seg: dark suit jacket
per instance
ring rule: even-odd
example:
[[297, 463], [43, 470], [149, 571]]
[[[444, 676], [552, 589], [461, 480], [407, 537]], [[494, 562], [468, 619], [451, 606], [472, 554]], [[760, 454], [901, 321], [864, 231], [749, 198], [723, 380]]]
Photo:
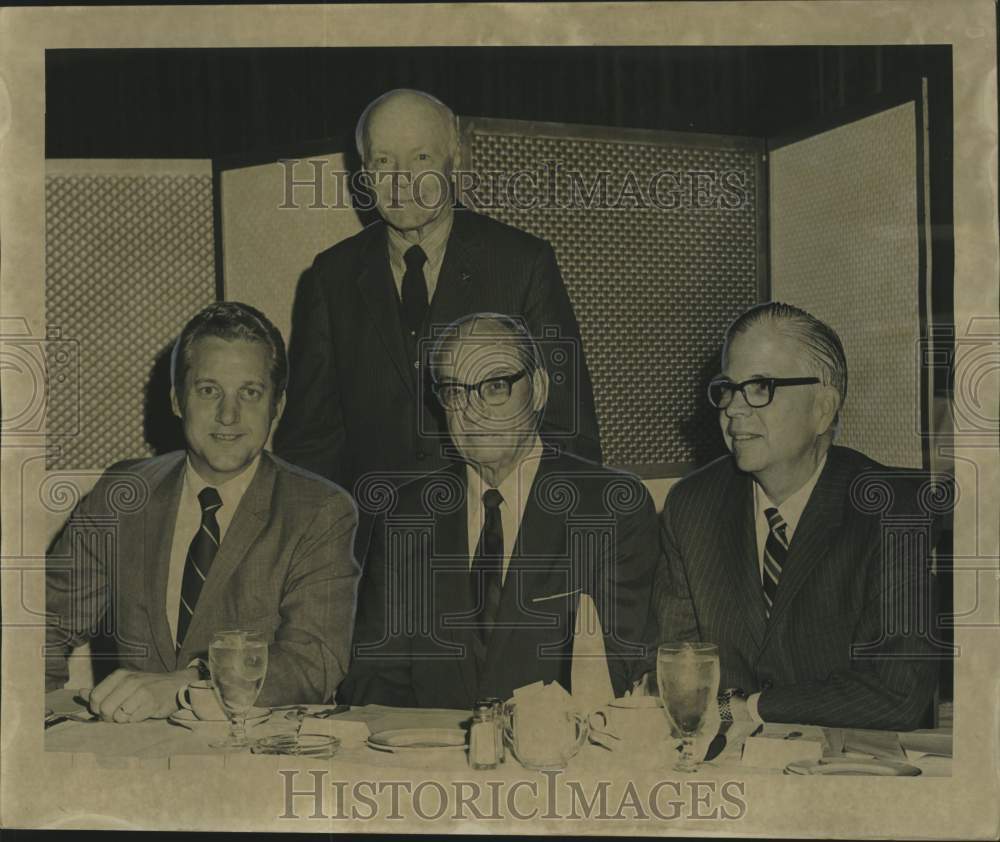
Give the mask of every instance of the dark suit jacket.
[[[275, 438], [275, 451], [290, 461], [330, 479], [354, 493], [364, 513], [364, 496], [355, 489], [357, 479], [369, 472], [410, 472], [410, 479], [448, 464], [441, 451], [448, 441], [443, 417], [404, 342], [397, 294], [389, 262], [386, 225], [380, 221], [318, 255], [300, 282], [293, 315], [287, 407]], [[563, 383], [552, 384], [543, 428], [550, 434], [571, 433], [556, 440], [566, 449], [598, 462], [601, 456], [591, 383], [579, 342], [579, 329], [551, 247], [544, 241], [468, 210], [458, 209], [455, 218], [423, 335], [430, 338], [433, 326], [443, 326], [464, 315], [485, 310], [523, 318], [537, 339], [548, 325], [561, 332], [561, 347], [575, 350], [577, 376], [551, 359], [552, 342], [542, 343], [553, 374], [558, 369], [566, 374]]]
[[591, 595], [601, 620], [612, 683], [618, 695], [628, 688], [645, 651], [644, 638], [652, 579], [658, 552], [655, 510], [645, 487], [634, 477], [564, 454], [543, 458], [531, 490], [503, 586], [499, 612], [480, 675], [474, 648], [475, 629], [468, 626], [474, 607], [469, 568], [466, 467], [458, 464], [410, 483], [386, 499], [385, 510], [378, 518], [360, 592], [351, 669], [337, 697], [355, 704], [377, 703], [425, 707], [470, 708], [478, 697], [510, 698], [514, 689], [538, 680], [560, 682], [568, 691], [576, 613], [580, 592]]
[[261, 630], [270, 641], [268, 671], [257, 703], [268, 705], [298, 702], [324, 702], [332, 697], [347, 668], [358, 568], [351, 551], [357, 519], [354, 503], [344, 491], [265, 452], [231, 522], [206, 579], [184, 643], [177, 653], [169, 630], [165, 604], [172, 535], [184, 477], [185, 452], [176, 452], [151, 459], [117, 465], [107, 471], [76, 509], [47, 557], [46, 597], [47, 629], [46, 688], [60, 688], [68, 678], [66, 658], [71, 647], [81, 644], [102, 621], [114, 631], [120, 666], [141, 671], [168, 672], [185, 668], [195, 657], [205, 656], [213, 632], [235, 627]]
[[[662, 640], [698, 639], [720, 645], [721, 687], [739, 687], [750, 693], [761, 691], [758, 709], [763, 720], [865, 728], [906, 729], [918, 727], [930, 704], [936, 684], [941, 649], [933, 640], [933, 609], [930, 599], [929, 553], [937, 520], [925, 505], [918, 473], [884, 468], [856, 451], [834, 446], [793, 536], [770, 619], [766, 620], [757, 557], [751, 476], [737, 470], [728, 454], [678, 483], [669, 493], [660, 519], [664, 556], [655, 581], [654, 602]], [[852, 647], [874, 644], [853, 653]]]

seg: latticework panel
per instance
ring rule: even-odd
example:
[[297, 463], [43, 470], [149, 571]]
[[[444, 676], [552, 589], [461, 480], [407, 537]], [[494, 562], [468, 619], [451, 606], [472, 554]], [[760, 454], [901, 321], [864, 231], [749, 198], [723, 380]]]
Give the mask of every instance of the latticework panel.
[[152, 454], [147, 431], [160, 420], [147, 418], [147, 397], [153, 406], [165, 407], [165, 395], [147, 395], [155, 363], [189, 317], [215, 298], [212, 186], [211, 170], [206, 163], [180, 162], [167, 173], [160, 162], [150, 162], [150, 171], [143, 172], [142, 162], [50, 162], [46, 180], [46, 320], [48, 331], [74, 343], [79, 355], [79, 381], [50, 377], [46, 424], [51, 431], [76, 430], [75, 435], [58, 436], [47, 466], [51, 469], [102, 468], [119, 459]]
[[838, 441], [886, 464], [921, 468], [923, 453], [919, 426], [921, 393], [919, 249], [916, 188], [917, 156], [914, 106], [911, 102], [773, 151], [771, 158], [772, 297], [805, 308], [839, 332], [848, 361], [849, 385]]
[[[524, 123], [523, 130], [495, 130], [478, 120], [466, 134], [466, 159], [483, 180], [477, 195], [467, 196], [482, 212], [548, 240], [553, 246], [580, 325], [585, 354], [591, 372], [605, 458], [612, 465], [644, 466], [649, 474], [659, 466], [693, 462], [721, 447], [721, 436], [713, 414], [705, 412], [705, 384], [712, 375], [724, 328], [739, 312], [758, 300], [757, 154], [754, 149], [681, 143], [669, 138], [614, 136], [549, 136]], [[519, 177], [510, 189], [512, 174], [527, 171], [535, 178]]]

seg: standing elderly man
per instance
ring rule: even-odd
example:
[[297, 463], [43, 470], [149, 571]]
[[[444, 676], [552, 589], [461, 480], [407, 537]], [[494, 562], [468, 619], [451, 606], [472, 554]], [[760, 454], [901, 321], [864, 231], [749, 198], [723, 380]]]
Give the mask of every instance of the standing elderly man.
[[601, 455], [591, 383], [580, 343], [578, 325], [551, 247], [544, 241], [461, 207], [455, 209], [451, 178], [458, 153], [457, 120], [450, 110], [435, 98], [415, 90], [392, 90], [372, 102], [360, 116], [356, 141], [382, 219], [318, 255], [301, 281], [294, 310], [288, 407], [275, 439], [276, 453], [353, 491], [358, 480], [369, 472], [402, 474], [430, 472], [445, 464], [440, 446], [446, 441], [444, 419], [429, 391], [424, 360], [434, 329], [467, 314], [487, 310], [518, 315], [537, 338], [551, 328], [559, 338], [545, 343], [548, 357], [557, 346], [568, 363], [551, 392], [544, 430], [553, 444], [599, 463]]
[[265, 705], [330, 700], [346, 670], [358, 570], [351, 552], [357, 520], [354, 504], [345, 491], [262, 450], [283, 406], [287, 365], [282, 335], [261, 312], [241, 303], [221, 302], [206, 307], [186, 324], [172, 352], [172, 405], [183, 426], [187, 449], [149, 459], [121, 463], [108, 470], [74, 511], [46, 560], [46, 690], [59, 689], [68, 679], [67, 654], [103, 621], [114, 628], [119, 667], [93, 689], [88, 700], [91, 710], [109, 721], [126, 722], [167, 715], [178, 708], [177, 692], [190, 681], [206, 676], [204, 660], [214, 632], [236, 628], [259, 631], [269, 644], [267, 673], [258, 700]]
[[[831, 444], [847, 388], [846, 357], [834, 330], [799, 308], [773, 302], [754, 306], [734, 321], [725, 335], [722, 374], [710, 383], [709, 400], [717, 408], [724, 439], [731, 452], [671, 488], [661, 515], [664, 557], [653, 589], [660, 641], [696, 639], [719, 644], [724, 705], [735, 719], [907, 730], [919, 726], [932, 700], [938, 667], [928, 592], [927, 557], [935, 523], [920, 507], [930, 487], [916, 473], [884, 468], [857, 451]], [[888, 520], [906, 524], [907, 536], [899, 544], [884, 539]]]
[[456, 463], [405, 485], [396, 492], [387, 488], [360, 591], [351, 670], [337, 698], [356, 704], [376, 703], [427, 707], [468, 708], [480, 697], [509, 698], [515, 688], [537, 681], [557, 681], [570, 691], [576, 617], [585, 595], [596, 606], [612, 683], [619, 696], [628, 688], [642, 655], [652, 576], [658, 552], [655, 511], [647, 491], [637, 479], [552, 448], [539, 432], [549, 393], [549, 377], [537, 345], [522, 327], [505, 316], [482, 314], [462, 318], [445, 331], [431, 355], [435, 392], [446, 414]]

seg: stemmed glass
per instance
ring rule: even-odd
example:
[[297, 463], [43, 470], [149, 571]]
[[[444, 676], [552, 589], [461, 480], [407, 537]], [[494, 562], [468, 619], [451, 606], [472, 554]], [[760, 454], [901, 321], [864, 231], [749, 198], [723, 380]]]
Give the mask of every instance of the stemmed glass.
[[660, 644], [657, 653], [657, 682], [666, 715], [675, 733], [680, 735], [682, 742], [681, 755], [673, 770], [685, 773], [695, 772], [700, 767], [700, 758], [695, 755], [694, 747], [695, 739], [713, 722], [717, 722], [717, 716], [710, 716], [713, 711], [717, 712], [717, 697], [720, 680], [718, 648], [715, 644], [686, 642]]
[[268, 645], [263, 635], [256, 631], [234, 629], [217, 632], [212, 638], [209, 648], [209, 666], [216, 693], [230, 723], [230, 734], [226, 739], [210, 744], [212, 748], [231, 749], [241, 749], [250, 746], [245, 729], [245, 720], [259, 693], [266, 674], [268, 658]]

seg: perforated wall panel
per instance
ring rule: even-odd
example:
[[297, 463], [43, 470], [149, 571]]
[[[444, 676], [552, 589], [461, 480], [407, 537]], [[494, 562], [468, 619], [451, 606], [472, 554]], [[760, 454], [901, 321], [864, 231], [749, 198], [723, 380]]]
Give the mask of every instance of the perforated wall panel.
[[[154, 365], [189, 317], [215, 298], [212, 187], [211, 168], [207, 161], [48, 161], [46, 173], [46, 323], [50, 335], [56, 333], [79, 352], [79, 380], [49, 376], [48, 430], [76, 432], [55, 437], [57, 445], [47, 461], [50, 469], [103, 468], [120, 459], [153, 454], [148, 433], [165, 419], [147, 417], [146, 402]], [[150, 410], [163, 412], [166, 397], [149, 393]], [[160, 392], [170, 385], [160, 381]]]
[[771, 249], [773, 297], [803, 307], [833, 327], [842, 338], [848, 362], [849, 386], [838, 441], [889, 465], [922, 467], [922, 446], [919, 430], [921, 392], [919, 248], [917, 210], [917, 157], [915, 107], [911, 102], [773, 151], [771, 158]]
[[[757, 152], [752, 146], [698, 139], [682, 143], [676, 136], [581, 127], [544, 125], [464, 119], [464, 158], [483, 181], [464, 197], [480, 211], [548, 240], [553, 246], [581, 328], [584, 350], [593, 381], [606, 462], [637, 467], [647, 474], [671, 473], [718, 450], [722, 443], [714, 415], [705, 411], [704, 389], [725, 327], [741, 310], [758, 300]], [[513, 178], [520, 171], [535, 175]]]

